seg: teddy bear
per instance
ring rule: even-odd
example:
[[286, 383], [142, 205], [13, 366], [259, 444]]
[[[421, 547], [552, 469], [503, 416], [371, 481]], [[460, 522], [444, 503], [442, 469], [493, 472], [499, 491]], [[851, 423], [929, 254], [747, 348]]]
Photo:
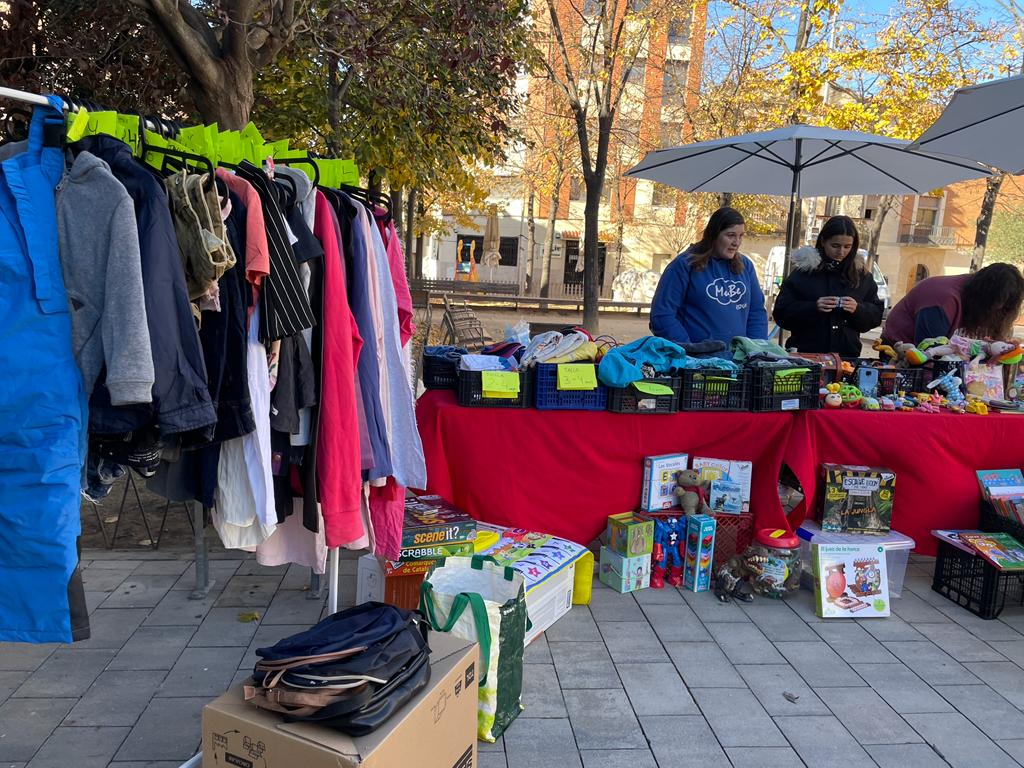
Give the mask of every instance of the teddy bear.
[[680, 500], [681, 507], [687, 515], [699, 513], [710, 514], [711, 510], [707, 502], [707, 491], [710, 483], [701, 479], [699, 471], [691, 469], [676, 472], [676, 483], [675, 494]]

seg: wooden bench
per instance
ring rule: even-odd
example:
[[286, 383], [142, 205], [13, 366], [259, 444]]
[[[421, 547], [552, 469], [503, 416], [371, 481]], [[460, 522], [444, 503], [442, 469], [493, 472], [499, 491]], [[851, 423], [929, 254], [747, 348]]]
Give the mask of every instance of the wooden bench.
[[493, 341], [487, 333], [477, 315], [465, 302], [457, 303], [445, 295], [443, 299], [445, 310], [441, 325], [445, 335], [445, 343], [459, 346], [474, 352], [489, 344]]
[[429, 300], [430, 295], [453, 294], [482, 294], [515, 296], [519, 291], [518, 283], [508, 282], [475, 282], [446, 279], [410, 279], [410, 287], [414, 304], [421, 305]]

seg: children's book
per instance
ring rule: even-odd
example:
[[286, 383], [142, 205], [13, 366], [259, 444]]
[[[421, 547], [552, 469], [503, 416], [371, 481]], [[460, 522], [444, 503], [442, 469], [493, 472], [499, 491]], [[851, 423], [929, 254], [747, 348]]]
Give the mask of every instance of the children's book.
[[1024, 498], [997, 497], [992, 499], [992, 503], [994, 508], [999, 515], [1021, 525], [1024, 525]]
[[971, 554], [975, 554], [975, 550], [968, 544], [960, 539], [960, 535], [965, 533], [970, 534], [979, 534], [983, 532], [976, 530], [958, 530], [938, 529], [931, 531], [932, 535], [941, 541], [945, 541], [958, 549]]
[[740, 514], [743, 510], [742, 488], [739, 483], [723, 479], [711, 481], [708, 497], [708, 503], [713, 513]]
[[995, 470], [978, 470], [976, 474], [983, 493], [989, 499], [1008, 497], [1020, 498], [1024, 496], [1024, 473], [1019, 469], [999, 469]]
[[692, 468], [700, 472], [702, 481], [713, 482], [719, 480], [724, 480], [739, 484], [741, 492], [742, 506], [740, 512], [750, 512], [750, 504], [752, 473], [752, 465], [751, 461], [728, 460], [700, 457], [693, 457]]
[[968, 544], [993, 565], [1001, 570], [1012, 571], [1024, 571], [1024, 547], [1013, 537], [1005, 533], [961, 533], [959, 538]]

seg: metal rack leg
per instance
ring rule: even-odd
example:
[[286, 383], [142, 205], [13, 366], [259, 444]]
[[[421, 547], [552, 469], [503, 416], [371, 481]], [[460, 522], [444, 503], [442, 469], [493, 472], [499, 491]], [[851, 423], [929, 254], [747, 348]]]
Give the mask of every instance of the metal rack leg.
[[191, 502], [185, 505], [190, 515], [195, 514], [196, 518], [193, 522], [193, 529], [195, 533], [195, 563], [196, 579], [195, 588], [190, 595], [190, 599], [200, 600], [208, 596], [214, 584], [209, 572], [209, 564], [205, 533], [205, 523], [207, 508]]

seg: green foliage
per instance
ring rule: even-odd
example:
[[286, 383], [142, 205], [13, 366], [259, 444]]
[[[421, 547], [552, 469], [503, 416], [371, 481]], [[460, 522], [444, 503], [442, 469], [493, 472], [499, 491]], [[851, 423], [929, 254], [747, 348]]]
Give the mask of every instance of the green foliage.
[[994, 212], [985, 251], [986, 262], [1003, 262], [1019, 264], [1024, 263], [1024, 212], [1016, 207], [1000, 206]]

